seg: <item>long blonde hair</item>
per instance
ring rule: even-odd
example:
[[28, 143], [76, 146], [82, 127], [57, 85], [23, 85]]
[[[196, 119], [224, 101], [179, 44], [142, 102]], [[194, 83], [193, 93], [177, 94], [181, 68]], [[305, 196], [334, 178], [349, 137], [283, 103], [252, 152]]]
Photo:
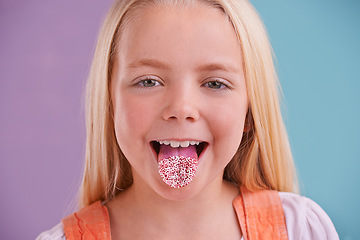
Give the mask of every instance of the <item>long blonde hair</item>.
[[249, 109], [246, 119], [245, 126], [247, 130], [244, 134], [238, 150], [224, 171], [224, 179], [237, 184], [246, 186], [249, 190], [270, 189], [281, 191], [296, 191], [297, 187], [293, 160], [286, 131], [281, 114], [279, 103], [279, 86], [273, 62], [272, 51], [265, 29], [256, 11], [247, 0], [124, 0], [117, 0], [108, 13], [100, 33], [86, 89], [86, 129], [87, 133], [84, 174], [80, 194], [80, 207], [86, 206], [98, 200], [109, 200], [132, 184], [131, 166], [121, 151], [117, 143], [114, 130], [113, 113], [110, 92], [112, 67], [116, 53], [118, 41], [122, 28], [126, 23], [130, 11], [150, 3], [155, 4], [183, 4], [191, 2], [202, 2], [220, 9], [227, 15], [235, 30], [242, 49], [243, 64], [249, 101]]

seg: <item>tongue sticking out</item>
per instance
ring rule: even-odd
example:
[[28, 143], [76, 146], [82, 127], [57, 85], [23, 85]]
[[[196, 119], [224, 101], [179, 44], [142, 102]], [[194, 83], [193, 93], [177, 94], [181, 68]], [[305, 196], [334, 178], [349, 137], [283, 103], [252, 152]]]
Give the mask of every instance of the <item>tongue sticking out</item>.
[[173, 188], [180, 188], [185, 186], [189, 184], [193, 179], [195, 175], [197, 169], [198, 163], [198, 158], [195, 145], [188, 145], [190, 146], [185, 148], [181, 147], [173, 148], [169, 145], [161, 144], [160, 149], [158, 156], [158, 163], [159, 173], [163, 181], [169, 186]]

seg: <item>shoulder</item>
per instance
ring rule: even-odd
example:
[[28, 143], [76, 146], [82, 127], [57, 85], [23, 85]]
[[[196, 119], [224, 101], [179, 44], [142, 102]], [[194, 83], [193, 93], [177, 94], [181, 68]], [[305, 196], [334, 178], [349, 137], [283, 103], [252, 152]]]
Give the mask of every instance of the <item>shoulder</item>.
[[77, 212], [71, 214], [63, 219], [61, 223], [57, 225], [53, 228], [40, 234], [35, 240], [57, 240], [76, 239], [110, 239], [110, 226], [108, 212], [105, 206], [103, 206], [101, 202], [98, 201], [94, 203], [81, 209]]
[[289, 239], [297, 240], [304, 239], [321, 239], [338, 240], [339, 238], [334, 226], [328, 215], [325, 212], [320, 206], [310, 199], [293, 193], [279, 192], [280, 199], [282, 203], [283, 208], [289, 237]]
[[67, 238], [70, 239], [103, 239], [101, 240], [111, 239], [110, 223], [109, 219], [109, 215], [106, 207], [102, 205], [101, 201], [97, 201], [93, 203], [66, 217], [62, 220], [63, 228]]
[[60, 223], [51, 229], [40, 234], [36, 239], [37, 240], [66, 240], [66, 239], [63, 228], [63, 224], [61, 223]]

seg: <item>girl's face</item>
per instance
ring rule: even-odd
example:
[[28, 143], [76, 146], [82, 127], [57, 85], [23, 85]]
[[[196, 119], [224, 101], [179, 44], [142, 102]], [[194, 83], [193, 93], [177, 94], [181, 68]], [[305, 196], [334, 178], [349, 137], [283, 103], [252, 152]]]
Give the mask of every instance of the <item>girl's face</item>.
[[[134, 185], [150, 191], [168, 199], [190, 199], [206, 187], [222, 185], [223, 170], [234, 155], [241, 141], [248, 104], [247, 94], [242, 64], [241, 50], [234, 29], [224, 13], [213, 7], [196, 4], [189, 7], [152, 6], [130, 13], [130, 20], [123, 28], [121, 38], [118, 43], [118, 54], [113, 68], [111, 93], [114, 109], [114, 121], [117, 140], [122, 151], [132, 166]], [[163, 182], [158, 171], [158, 161], [159, 141], [175, 141], [172, 143], [191, 141], [201, 142], [197, 150], [200, 151], [196, 175], [190, 184], [179, 189], [171, 188]]]

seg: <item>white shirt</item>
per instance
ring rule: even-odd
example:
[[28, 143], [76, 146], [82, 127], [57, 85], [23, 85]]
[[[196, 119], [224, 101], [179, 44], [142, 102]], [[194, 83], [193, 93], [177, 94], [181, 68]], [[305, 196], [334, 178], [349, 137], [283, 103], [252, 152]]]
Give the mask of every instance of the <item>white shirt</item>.
[[[289, 240], [328, 240], [339, 240], [339, 237], [333, 224], [328, 216], [320, 206], [308, 198], [297, 195], [298, 194], [283, 192], [279, 192], [279, 194], [283, 207]], [[62, 223], [59, 224], [52, 228], [52, 229], [42, 233], [38, 236], [36, 240], [66, 240]]]

